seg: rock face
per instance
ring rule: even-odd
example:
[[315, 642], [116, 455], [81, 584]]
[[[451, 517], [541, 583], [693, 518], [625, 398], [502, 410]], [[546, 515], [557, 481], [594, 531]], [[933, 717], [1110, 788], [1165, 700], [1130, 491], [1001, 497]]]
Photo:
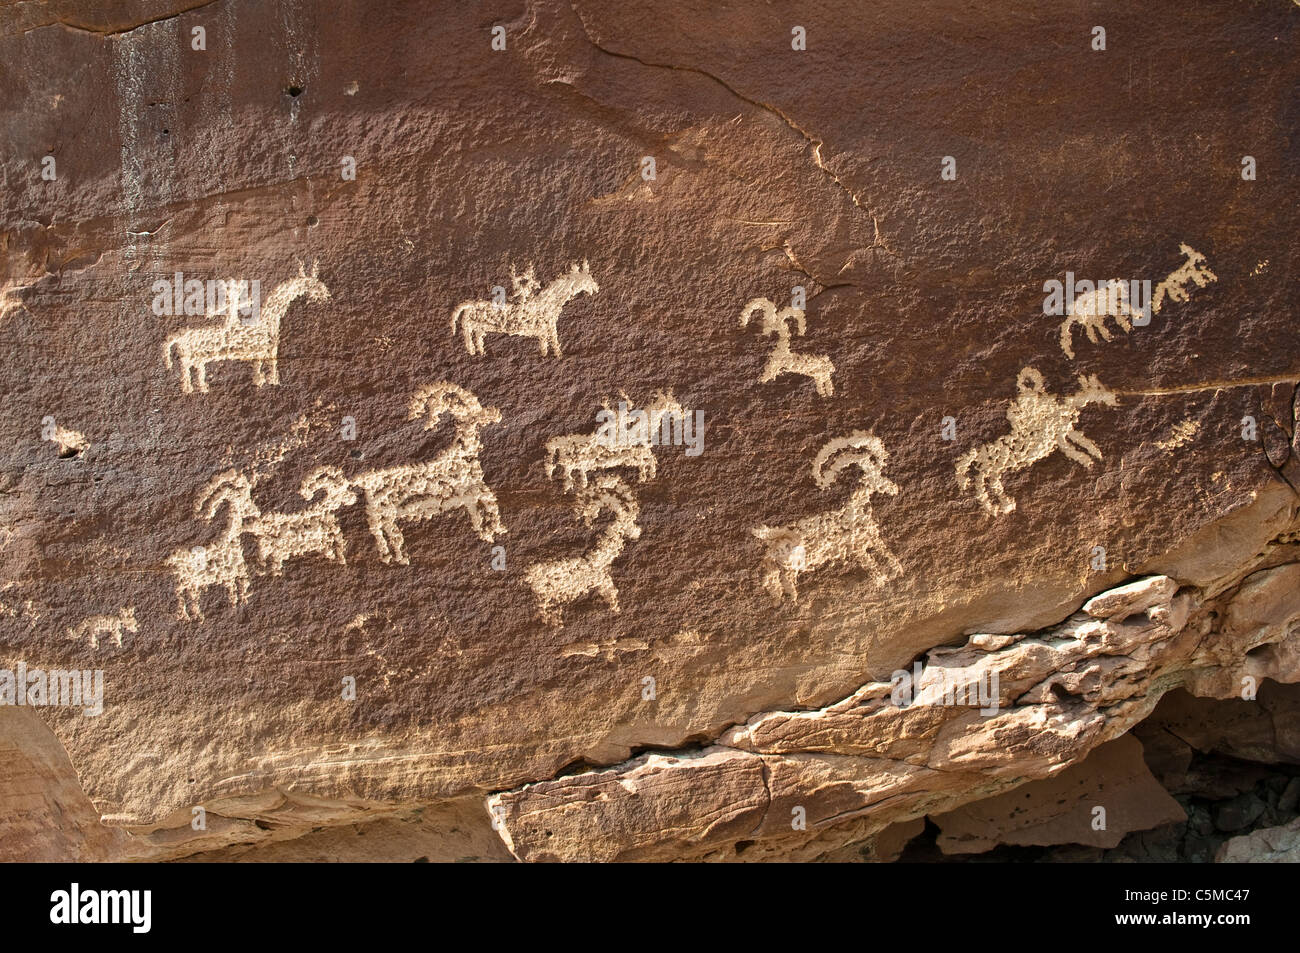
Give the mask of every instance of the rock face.
[[[1296, 4], [1102, 4], [1083, 13], [1025, 2], [996, 5], [876, 3], [869, 12], [830, 2], [798, 10], [674, 2], [662, 8], [524, 0], [487, 11], [464, 5], [53, 0], [0, 10], [0, 323], [8, 353], [0, 375], [0, 719], [6, 724], [0, 838], [5, 858], [894, 859], [929, 817], [968, 847], [1063, 841], [1029, 835], [998, 808], [1017, 789], [1048, 803], [1081, 765], [1113, 760], [1122, 788], [1152, 789], [1127, 735], [1169, 697], [1238, 700], [1233, 731], [1173, 732], [1141, 745], [1157, 779], [1192, 769], [1191, 749], [1265, 763], [1293, 763], [1300, 744], [1263, 683], [1300, 682], [1296, 292]], [[56, 673], [103, 673], [72, 706]], [[1136, 826], [1175, 816], [1166, 802]]]

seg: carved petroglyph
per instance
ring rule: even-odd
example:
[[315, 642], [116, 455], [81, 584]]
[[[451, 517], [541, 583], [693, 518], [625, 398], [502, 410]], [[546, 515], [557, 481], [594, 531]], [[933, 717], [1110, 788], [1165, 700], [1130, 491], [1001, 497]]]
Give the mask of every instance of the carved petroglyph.
[[1028, 467], [1058, 450], [1074, 461], [1086, 467], [1092, 467], [1093, 459], [1102, 460], [1101, 452], [1092, 441], [1075, 429], [1082, 407], [1097, 402], [1113, 406], [1117, 403], [1117, 396], [1102, 386], [1095, 376], [1080, 377], [1080, 390], [1067, 397], [1057, 397], [1047, 391], [1042, 374], [1030, 366], [1019, 372], [1017, 380], [1018, 395], [1005, 412], [1012, 431], [964, 454], [956, 465], [956, 479], [963, 490], [974, 489], [974, 495], [984, 509], [992, 515], [1012, 512], [1017, 505], [1002, 485], [1002, 476]]
[[758, 526], [751, 532], [767, 545], [763, 561], [763, 584], [777, 603], [788, 597], [797, 602], [797, 576], [830, 563], [852, 561], [871, 573], [875, 584], [881, 585], [902, 572], [901, 564], [884, 542], [873, 514], [870, 497], [877, 492], [896, 496], [900, 488], [883, 474], [889, 456], [879, 437], [860, 431], [828, 441], [815, 458], [812, 469], [815, 483], [824, 490], [831, 487], [845, 468], [856, 465], [862, 474], [845, 507], [810, 516], [791, 525], [779, 527]]
[[124, 647], [123, 632], [134, 634], [138, 633], [138, 626], [133, 607], [125, 607], [116, 615], [99, 615], [86, 618], [76, 626], [67, 630], [67, 638], [76, 640], [88, 639], [89, 648], [97, 651], [102, 635], [111, 638], [113, 644], [120, 648]]
[[312, 301], [328, 300], [331, 294], [318, 276], [318, 264], [314, 264], [310, 275], [301, 264], [298, 276], [278, 285], [263, 304], [261, 318], [255, 323], [245, 324], [238, 315], [240, 303], [232, 298], [222, 323], [187, 328], [168, 337], [163, 348], [167, 369], [173, 366], [173, 351], [180, 364], [182, 392], [193, 392], [195, 376], [199, 391], [207, 393], [206, 368], [208, 363], [224, 361], [252, 362], [255, 386], [279, 385], [277, 353], [281, 322], [292, 301], [305, 295]]
[[556, 357], [562, 357], [558, 337], [558, 322], [563, 308], [572, 299], [582, 294], [596, 294], [600, 287], [591, 275], [588, 263], [584, 261], [581, 265], [573, 264], [568, 272], [558, 277], [540, 291], [531, 265], [523, 276], [515, 274], [512, 265], [513, 303], [482, 300], [463, 302], [452, 313], [451, 330], [454, 337], [459, 322], [467, 350], [471, 354], [485, 355], [484, 338], [488, 332], [535, 338], [539, 341], [542, 357], [552, 350]]
[[59, 426], [54, 417], [48, 415], [42, 418], [41, 438], [45, 441], [53, 442], [57, 445], [60, 457], [69, 457], [80, 453], [86, 449], [89, 445], [88, 441], [82, 433]]
[[[655, 477], [657, 467], [652, 445], [664, 442], [661, 438], [666, 424], [670, 428], [676, 426], [679, 434], [689, 421], [689, 412], [673, 396], [671, 390], [666, 393], [661, 390], [644, 410], [625, 419], [611, 408], [609, 398], [602, 401], [603, 412], [598, 416], [618, 418], [615, 426], [621, 431], [611, 436], [608, 425], [603, 425], [593, 434], [572, 434], [550, 438], [545, 445], [548, 478], [553, 478], [557, 469], [563, 470], [565, 491], [573, 490], [576, 476], [578, 486], [586, 486], [590, 474], [597, 471], [627, 467], [636, 469], [640, 483]], [[625, 406], [630, 403], [625, 394], [619, 394]]]
[[1164, 440], [1157, 441], [1156, 445], [1160, 450], [1169, 451], [1181, 448], [1194, 440], [1200, 429], [1200, 422], [1188, 419], [1172, 426], [1168, 437]]
[[479, 458], [482, 447], [478, 429], [501, 420], [498, 408], [483, 408], [472, 393], [454, 384], [444, 382], [421, 389], [412, 398], [408, 420], [427, 415], [425, 430], [433, 428], [444, 413], [452, 415], [455, 428], [453, 443], [434, 460], [363, 473], [349, 482], [364, 491], [368, 524], [382, 561], [408, 564], [398, 521], [423, 520], [452, 509], [463, 507], [476, 534], [486, 542], [507, 531], [501, 523], [496, 498], [485, 482]]
[[1217, 280], [1217, 276], [1209, 269], [1205, 257], [1184, 243], [1180, 243], [1179, 250], [1187, 260], [1156, 286], [1152, 301], [1152, 310], [1158, 314], [1166, 297], [1173, 302], [1180, 303], [1188, 300], [1189, 292], [1185, 287], [1189, 281], [1202, 288]]
[[245, 529], [256, 537], [260, 564], [275, 575], [280, 575], [285, 560], [317, 553], [346, 566], [344, 537], [336, 516], [336, 510], [357, 502], [357, 496], [349, 487], [349, 481], [337, 467], [322, 466], [316, 469], [302, 483], [299, 492], [303, 499], [309, 501], [320, 493], [321, 499], [298, 511], [262, 514]]
[[621, 553], [627, 541], [639, 539], [641, 531], [637, 523], [640, 509], [630, 488], [617, 475], [603, 474], [594, 479], [592, 485], [579, 491], [577, 510], [585, 525], [590, 526], [601, 511], [608, 511], [613, 518], [594, 547], [582, 556], [538, 563], [529, 567], [525, 577], [537, 599], [539, 616], [545, 623], [563, 627], [563, 607], [593, 592], [599, 593], [613, 613], [620, 613], [618, 591], [612, 579], [611, 566]]
[[202, 620], [201, 597], [204, 590], [213, 586], [225, 586], [232, 608], [246, 601], [248, 589], [248, 571], [242, 550], [242, 535], [246, 521], [258, 519], [260, 513], [251, 498], [251, 484], [244, 475], [233, 471], [227, 471], [213, 478], [199, 494], [194, 507], [194, 514], [210, 522], [223, 504], [227, 509], [227, 525], [223, 535], [210, 545], [178, 550], [169, 556], [167, 562], [176, 578], [176, 590], [180, 618]]
[[1072, 361], [1075, 357], [1072, 347], [1072, 327], [1077, 325], [1085, 329], [1089, 341], [1097, 343], [1101, 340], [1108, 342], [1114, 338], [1105, 323], [1106, 318], [1112, 318], [1121, 331], [1128, 333], [1133, 326], [1129, 318], [1135, 319], [1141, 327], [1144, 316], [1140, 310], [1134, 310], [1129, 304], [1129, 284], [1123, 281], [1114, 280], [1102, 283], [1094, 290], [1082, 293], [1068, 306], [1067, 317], [1060, 328], [1060, 343], [1063, 351]]
[[[1128, 334], [1133, 326], [1143, 326], [1149, 322], [1151, 314], [1159, 313], [1166, 299], [1176, 302], [1187, 301], [1189, 294], [1185, 286], [1190, 282], [1201, 288], [1218, 279], [1208, 267], [1205, 257], [1185, 244], [1180, 244], [1180, 250], [1187, 260], [1156, 286], [1153, 294], [1149, 280], [1127, 282], [1118, 280], [1099, 282], [1095, 288], [1081, 293], [1068, 304], [1067, 316], [1060, 329], [1060, 342], [1062, 350], [1069, 359], [1074, 360], [1072, 330], [1075, 325], [1084, 328], [1090, 342], [1111, 341], [1113, 337], [1105, 322], [1110, 317], [1121, 331]], [[1061, 282], [1051, 281], [1045, 287], [1054, 286], [1053, 296], [1060, 296]], [[1073, 273], [1068, 273], [1067, 288], [1074, 288]]]
[[761, 329], [764, 336], [776, 336], [776, 343], [760, 376], [760, 382], [767, 383], [784, 374], [799, 374], [809, 378], [814, 382], [818, 395], [831, 397], [834, 391], [831, 378], [834, 370], [833, 364], [827, 356], [796, 353], [791, 350], [791, 324], [800, 337], [806, 333], [805, 311], [791, 306], [778, 311], [774, 303], [767, 298], [755, 298], [746, 304], [740, 315], [740, 327], [746, 328], [754, 311], [763, 313]]

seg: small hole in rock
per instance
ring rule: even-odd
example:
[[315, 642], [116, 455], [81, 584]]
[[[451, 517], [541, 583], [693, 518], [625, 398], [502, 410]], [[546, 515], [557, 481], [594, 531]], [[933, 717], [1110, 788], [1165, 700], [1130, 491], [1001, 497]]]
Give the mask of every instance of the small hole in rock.
[[287, 90], [288, 95], [296, 99], [303, 92], [303, 88], [298, 86], [290, 86]]
[[308, 227], [316, 227], [319, 223], [319, 219], [314, 215], [308, 216], [307, 223]]

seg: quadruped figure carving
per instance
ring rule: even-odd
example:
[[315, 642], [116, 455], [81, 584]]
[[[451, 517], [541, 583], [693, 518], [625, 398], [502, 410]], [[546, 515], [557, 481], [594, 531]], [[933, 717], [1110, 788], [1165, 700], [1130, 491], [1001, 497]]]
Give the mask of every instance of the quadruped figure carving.
[[883, 474], [889, 455], [880, 439], [869, 432], [857, 432], [828, 441], [817, 455], [812, 467], [814, 481], [819, 488], [828, 489], [846, 468], [856, 466], [862, 475], [844, 507], [809, 516], [789, 525], [776, 527], [760, 526], [752, 530], [753, 535], [765, 542], [763, 584], [777, 603], [787, 598], [797, 601], [797, 577], [832, 562], [852, 561], [871, 573], [875, 585], [884, 584], [903, 571], [900, 563], [884, 541], [874, 517], [870, 500], [875, 493], [897, 495], [900, 488]]
[[530, 337], [538, 340], [542, 357], [552, 353], [557, 357], [562, 356], [558, 334], [558, 321], [565, 305], [580, 294], [597, 294], [600, 287], [591, 274], [589, 264], [584, 260], [580, 266], [576, 263], [541, 290], [531, 264], [524, 275], [517, 275], [511, 267], [514, 301], [502, 303], [490, 300], [478, 300], [463, 302], [454, 309], [451, 319], [451, 331], [454, 336], [459, 323], [467, 351], [471, 354], [485, 355], [484, 339], [487, 333], [494, 333]]
[[262, 306], [260, 320], [246, 324], [238, 316], [238, 302], [232, 302], [228, 312], [210, 313], [208, 317], [225, 316], [222, 323], [188, 327], [168, 337], [164, 345], [164, 358], [167, 369], [173, 367], [173, 352], [180, 364], [181, 388], [184, 393], [192, 393], [196, 382], [199, 392], [207, 392], [206, 369], [209, 363], [225, 361], [252, 362], [254, 382], [259, 388], [265, 384], [278, 385], [278, 344], [282, 319], [293, 301], [305, 295], [312, 301], [328, 300], [331, 294], [318, 276], [319, 265], [315, 263], [309, 275], [300, 263], [298, 276], [277, 285]]
[[798, 374], [811, 378], [819, 395], [828, 397], [834, 394], [832, 379], [834, 367], [828, 356], [796, 353], [791, 350], [791, 326], [800, 337], [806, 333], [805, 311], [791, 306], [778, 311], [775, 304], [767, 298], [755, 298], [747, 303], [740, 314], [740, 327], [747, 327], [754, 312], [763, 314], [761, 329], [764, 336], [775, 336], [776, 343], [760, 376], [760, 382], [769, 382], [784, 374]]
[[1076, 428], [1081, 409], [1094, 402], [1115, 406], [1118, 398], [1100, 383], [1095, 376], [1079, 376], [1080, 388], [1075, 394], [1059, 398], [1046, 390], [1043, 375], [1032, 367], [1024, 367], [1017, 377], [1017, 396], [1005, 412], [1012, 431], [961, 455], [956, 465], [956, 480], [963, 490], [971, 490], [986, 512], [995, 515], [1013, 512], [1017, 504], [1001, 483], [1005, 474], [1027, 468], [1058, 450], [1077, 463], [1090, 468], [1094, 460], [1102, 459], [1101, 450]]
[[497, 407], [483, 408], [474, 394], [454, 384], [443, 382], [419, 390], [411, 399], [408, 420], [426, 416], [425, 430], [434, 428], [444, 413], [452, 416], [456, 433], [450, 446], [432, 460], [366, 472], [351, 479], [349, 483], [364, 492], [367, 520], [382, 561], [407, 564], [399, 521], [423, 520], [452, 509], [464, 509], [477, 536], [488, 543], [507, 531], [501, 522], [495, 496], [486, 484], [479, 459], [482, 448], [479, 431], [483, 426], [498, 423], [502, 417]]
[[539, 617], [546, 623], [559, 627], [563, 626], [563, 607], [594, 591], [603, 598], [611, 612], [620, 613], [618, 592], [611, 575], [612, 564], [622, 552], [627, 541], [639, 539], [641, 531], [637, 523], [639, 506], [630, 488], [615, 474], [601, 474], [588, 486], [578, 491], [577, 510], [585, 525], [590, 526], [601, 512], [610, 512], [612, 519], [593, 548], [580, 556], [536, 563], [528, 568], [525, 577], [537, 600]]

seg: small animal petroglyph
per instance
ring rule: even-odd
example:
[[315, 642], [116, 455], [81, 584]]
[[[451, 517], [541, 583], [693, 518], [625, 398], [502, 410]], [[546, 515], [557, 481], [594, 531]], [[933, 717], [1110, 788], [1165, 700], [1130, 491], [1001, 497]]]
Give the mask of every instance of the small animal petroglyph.
[[1194, 440], [1200, 429], [1199, 422], [1189, 419], [1174, 425], [1171, 429], [1169, 436], [1165, 439], [1156, 443], [1157, 448], [1166, 451], [1172, 451], [1188, 444]]
[[404, 538], [397, 524], [404, 520], [424, 520], [455, 507], [464, 509], [477, 536], [488, 542], [507, 531], [500, 521], [496, 498], [485, 482], [479, 458], [482, 447], [478, 429], [501, 420], [498, 408], [483, 408], [472, 393], [456, 385], [444, 382], [419, 390], [411, 400], [408, 420], [427, 415], [425, 430], [434, 428], [444, 413], [452, 415], [456, 432], [452, 444], [434, 460], [363, 473], [349, 481], [365, 493], [367, 521], [383, 562], [409, 563], [403, 551]]
[[1217, 276], [1209, 269], [1204, 256], [1187, 245], [1180, 242], [1179, 250], [1187, 260], [1178, 268], [1157, 285], [1152, 300], [1152, 310], [1158, 314], [1166, 296], [1173, 302], [1180, 303], [1188, 300], [1189, 294], [1185, 286], [1189, 281], [1202, 288], [1217, 280]]
[[337, 467], [321, 466], [305, 478], [298, 491], [304, 500], [310, 501], [319, 494], [323, 494], [319, 500], [298, 511], [262, 514], [245, 529], [256, 537], [259, 562], [274, 575], [279, 575], [286, 560], [301, 556], [319, 554], [346, 566], [345, 541], [335, 511], [357, 502], [357, 496], [349, 487], [349, 481]]
[[452, 314], [451, 331], [454, 336], [459, 322], [467, 350], [471, 354], [485, 355], [484, 338], [488, 332], [536, 338], [539, 342], [542, 356], [546, 356], [549, 348], [556, 357], [562, 357], [558, 337], [558, 320], [565, 305], [574, 298], [585, 293], [595, 295], [600, 288], [591, 274], [588, 263], [584, 261], [581, 265], [573, 264], [568, 272], [555, 279], [541, 292], [531, 264], [524, 275], [517, 275], [511, 267], [514, 303], [483, 300], [465, 302], [456, 307]]
[[828, 397], [833, 395], [832, 375], [834, 370], [833, 364], [827, 356], [795, 353], [790, 348], [792, 322], [799, 337], [806, 333], [805, 311], [791, 306], [778, 311], [774, 303], [767, 298], [755, 298], [746, 304], [740, 315], [740, 327], [747, 327], [753, 312], [763, 313], [762, 332], [765, 336], [775, 336], [777, 340], [760, 377], [760, 382], [769, 382], [784, 374], [799, 374], [812, 379], [819, 395]]
[[1093, 459], [1102, 460], [1102, 454], [1093, 442], [1075, 428], [1082, 407], [1094, 402], [1115, 406], [1118, 397], [1102, 386], [1095, 376], [1080, 377], [1080, 390], [1067, 397], [1057, 397], [1046, 391], [1042, 374], [1030, 366], [1019, 372], [1017, 380], [1018, 395], [1006, 410], [1011, 432], [965, 453], [956, 464], [957, 481], [963, 490], [971, 489], [973, 472], [974, 494], [982, 507], [992, 515], [1012, 512], [1017, 505], [1002, 485], [1004, 474], [1026, 468], [1059, 450], [1072, 460], [1086, 467], [1092, 467]]
[[180, 619], [203, 619], [200, 596], [208, 587], [221, 585], [226, 588], [231, 606], [236, 606], [246, 601], [248, 589], [248, 572], [242, 549], [242, 535], [246, 521], [257, 519], [261, 515], [251, 498], [251, 484], [244, 475], [232, 470], [215, 476], [199, 494], [194, 507], [195, 515], [211, 521], [223, 503], [227, 508], [227, 526], [221, 537], [206, 546], [178, 550], [170, 555], [167, 561], [175, 577]]
[[[1111, 341], [1113, 336], [1105, 324], [1105, 318], [1112, 318], [1121, 330], [1127, 333], [1133, 328], [1129, 318], [1137, 319], [1140, 327], [1144, 314], [1129, 305], [1129, 284], [1119, 279], [1100, 283], [1096, 289], [1080, 294], [1068, 307], [1066, 320], [1061, 324], [1060, 341], [1063, 352], [1072, 360], [1075, 356], [1072, 347], [1072, 326], [1077, 325], [1085, 329], [1089, 341], [1097, 344], [1100, 340]], [[1149, 281], [1146, 286], [1149, 292]]]
[[[298, 276], [280, 284], [273, 290], [262, 307], [261, 318], [256, 323], [244, 324], [238, 314], [240, 303], [233, 299], [222, 323], [187, 328], [168, 337], [164, 346], [164, 358], [168, 370], [173, 366], [173, 350], [180, 363], [182, 392], [189, 393], [194, 390], [193, 376], [197, 375], [198, 391], [207, 392], [206, 367], [208, 363], [233, 360], [252, 362], [255, 386], [279, 385], [277, 353], [281, 321], [293, 301], [305, 294], [312, 301], [328, 300], [331, 294], [318, 276], [318, 264], [314, 264], [310, 275], [301, 264]], [[219, 312], [207, 316], [218, 317]]]
[[86, 449], [89, 444], [84, 435], [77, 431], [68, 429], [58, 425], [54, 417], [48, 415], [42, 418], [41, 438], [45, 441], [53, 442], [58, 446], [59, 456], [65, 458], [77, 455]]
[[637, 523], [639, 507], [630, 488], [617, 475], [603, 474], [594, 479], [592, 485], [579, 491], [577, 510], [585, 525], [590, 526], [603, 510], [614, 516], [595, 546], [582, 556], [537, 563], [529, 567], [525, 576], [537, 599], [539, 617], [548, 624], [563, 627], [563, 607], [594, 591], [602, 597], [612, 612], [620, 613], [618, 592], [611, 575], [611, 567], [624, 548], [626, 541], [639, 539], [641, 531]]
[[[680, 433], [689, 413], [673, 396], [671, 391], [659, 391], [648, 407], [633, 419], [619, 424], [625, 429], [611, 438], [605, 426], [590, 434], [572, 434], [550, 438], [545, 444], [548, 478], [553, 478], [557, 469], [563, 469], [565, 491], [572, 491], [576, 476], [578, 486], [586, 486], [589, 475], [594, 472], [625, 467], [636, 468], [639, 482], [655, 478], [656, 462], [653, 450], [656, 436], [662, 433], [665, 422], [671, 427], [676, 424]], [[616, 416], [607, 397], [602, 403], [605, 415]], [[625, 404], [630, 403], [625, 395], [620, 394]]]
[[67, 638], [78, 640], [89, 638], [89, 647], [93, 650], [98, 650], [100, 636], [109, 636], [116, 647], [123, 648], [123, 632], [134, 634], [138, 633], [138, 624], [135, 617], [134, 607], [124, 607], [118, 615], [99, 615], [86, 618], [76, 626], [67, 630]]
[[897, 495], [900, 487], [882, 474], [889, 457], [881, 440], [870, 433], [861, 431], [828, 441], [815, 458], [812, 468], [815, 483], [822, 489], [831, 487], [845, 468], [856, 465], [862, 474], [845, 507], [813, 515], [788, 526], [777, 527], [759, 526], [751, 532], [765, 543], [763, 584], [777, 603], [788, 597], [797, 602], [797, 576], [833, 562], [852, 561], [871, 573], [876, 585], [883, 584], [903, 571], [898, 560], [884, 542], [874, 518], [870, 498], [875, 493]]

